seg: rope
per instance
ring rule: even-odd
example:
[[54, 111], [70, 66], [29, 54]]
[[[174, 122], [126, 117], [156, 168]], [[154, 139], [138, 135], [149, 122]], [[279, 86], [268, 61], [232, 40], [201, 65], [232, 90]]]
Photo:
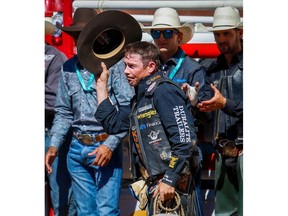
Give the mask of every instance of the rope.
[[167, 205], [166, 207], [164, 206], [163, 205], [159, 198], [160, 196], [159, 192], [154, 199], [153, 208], [153, 215], [156, 214], [154, 215], [161, 213], [174, 213], [180, 216], [185, 216], [183, 206], [181, 205], [181, 201], [180, 196], [175, 190], [175, 197], [174, 195], [175, 202], [176, 204], [174, 208], [169, 208]]

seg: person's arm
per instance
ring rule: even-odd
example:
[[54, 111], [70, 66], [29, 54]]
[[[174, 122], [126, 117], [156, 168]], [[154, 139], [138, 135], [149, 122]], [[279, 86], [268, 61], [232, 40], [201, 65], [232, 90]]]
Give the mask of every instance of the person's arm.
[[59, 80], [61, 75], [61, 68], [66, 60], [67, 60], [67, 57], [61, 52], [55, 48], [48, 45], [45, 45], [45, 108], [50, 110], [54, 110], [55, 100], [57, 92]]
[[173, 198], [177, 182], [181, 176], [182, 172], [189, 163], [192, 153], [193, 143], [196, 143], [196, 136], [194, 126], [194, 121], [186, 105], [186, 101], [187, 97], [182, 90], [170, 85], [160, 85], [154, 94], [153, 100], [158, 113], [159, 113], [161, 122], [168, 137], [171, 148], [171, 153], [172, 153], [170, 161], [169, 166], [159, 184], [153, 195], [154, 197], [159, 192], [160, 196], [160, 200], [168, 200]]
[[[96, 77], [96, 87], [98, 103], [99, 104], [97, 110], [95, 114], [96, 119], [101, 123], [105, 131], [109, 134], [115, 134], [123, 132], [128, 130], [130, 125], [129, 120], [129, 116], [131, 112], [131, 99], [134, 95], [134, 91], [131, 86], [129, 86], [128, 82], [124, 74], [124, 68], [119, 68], [115, 67], [110, 69], [111, 71], [111, 75], [107, 69], [105, 64], [103, 62], [102, 66], [103, 70], [99, 77]], [[116, 99], [115, 105], [112, 100], [108, 96], [108, 84], [109, 74], [111, 77], [112, 88]]]
[[98, 104], [101, 104], [101, 102], [108, 98], [108, 85], [109, 71], [106, 66], [104, 62], [101, 62], [102, 69], [103, 69], [102, 73], [98, 76], [96, 78], [96, 86], [97, 96]]
[[58, 150], [62, 144], [65, 137], [67, 133], [71, 126], [71, 123], [73, 119], [73, 114], [71, 110], [71, 103], [70, 98], [68, 93], [68, 89], [64, 81], [64, 75], [62, 71], [60, 78], [55, 105], [55, 109], [56, 113], [55, 116], [51, 130], [51, 138], [50, 145], [45, 155], [45, 163], [47, 172], [50, 173], [52, 172], [52, 165], [57, 155], [58, 151]]
[[181, 173], [187, 164], [191, 157], [193, 148], [193, 144], [197, 139], [194, 126], [194, 121], [192, 116], [186, 105], [186, 100], [187, 98], [183, 91], [171, 85], [160, 85], [157, 89], [154, 94], [153, 100], [158, 113], [159, 113], [161, 122], [165, 130], [171, 146], [172, 157], [171, 160], [171, 165], [166, 172], [164, 177], [162, 181], [170, 185], [175, 187], [177, 181], [180, 177]]
[[211, 83], [211, 88], [214, 92], [214, 95], [210, 100], [204, 101], [198, 104], [198, 108], [203, 112], [208, 112], [220, 109], [225, 113], [228, 115], [235, 117], [242, 118], [243, 116], [243, 102], [241, 101], [233, 101], [225, 98], [216, 87], [212, 84]]

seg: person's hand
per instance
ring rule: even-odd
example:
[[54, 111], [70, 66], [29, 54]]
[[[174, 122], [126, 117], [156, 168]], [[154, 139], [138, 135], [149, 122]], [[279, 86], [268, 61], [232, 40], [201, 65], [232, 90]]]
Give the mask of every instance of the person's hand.
[[198, 96], [197, 98], [198, 94], [199, 82], [196, 82], [193, 88], [192, 86], [191, 86], [187, 83], [183, 83], [183, 86], [182, 84], [181, 89], [185, 92], [188, 97], [190, 101], [192, 106], [196, 106], [198, 101]]
[[108, 86], [109, 70], [108, 71], [107, 67], [104, 62], [101, 62], [102, 71], [101, 74], [95, 77], [96, 86], [97, 96], [98, 104], [99, 104], [108, 97]]
[[203, 101], [199, 103], [198, 103], [197, 107], [198, 107], [200, 111], [204, 112], [208, 112], [213, 111], [215, 110], [224, 108], [226, 104], [226, 99], [220, 92], [213, 84], [210, 84], [211, 87], [214, 92], [214, 96], [209, 100]]
[[160, 197], [160, 201], [162, 202], [166, 200], [170, 200], [174, 198], [175, 194], [175, 188], [162, 182], [161, 180], [158, 185], [153, 194], [153, 197], [157, 197], [156, 196], [159, 192], [160, 196], [158, 197]]
[[109, 75], [110, 75], [106, 65], [104, 62], [101, 62], [102, 71], [99, 75], [95, 77], [96, 83], [96, 87], [107, 87]]
[[101, 145], [98, 147], [93, 151], [88, 154], [89, 156], [96, 155], [96, 157], [92, 164], [98, 166], [102, 167], [107, 165], [112, 157], [112, 153], [113, 153], [111, 149], [104, 145]]
[[57, 152], [58, 152], [57, 148], [53, 146], [51, 146], [47, 151], [45, 157], [45, 166], [48, 174], [50, 174], [52, 171], [52, 165], [54, 161], [57, 156]]

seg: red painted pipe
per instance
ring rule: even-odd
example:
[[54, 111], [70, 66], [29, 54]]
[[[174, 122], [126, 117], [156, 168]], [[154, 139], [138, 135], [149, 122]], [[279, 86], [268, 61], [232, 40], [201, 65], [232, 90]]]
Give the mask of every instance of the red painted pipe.
[[216, 58], [220, 53], [216, 44], [217, 43], [196, 43], [194, 44], [185, 44], [181, 45], [182, 49], [184, 50], [186, 54], [194, 58]]

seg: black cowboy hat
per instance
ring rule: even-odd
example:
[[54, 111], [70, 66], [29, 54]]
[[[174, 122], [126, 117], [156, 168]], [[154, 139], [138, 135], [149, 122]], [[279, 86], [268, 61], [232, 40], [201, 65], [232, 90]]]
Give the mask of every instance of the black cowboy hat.
[[142, 37], [142, 31], [140, 26], [138, 22], [130, 15], [124, 12], [116, 10], [109, 10], [100, 13], [91, 19], [87, 24], [82, 30], [78, 39], [77, 52], [80, 61], [83, 66], [89, 71], [97, 75], [102, 72], [101, 62], [104, 62], [108, 68], [112, 66], [122, 58], [124, 54], [123, 51], [124, 47], [128, 44], [136, 41], [140, 41]]
[[56, 26], [64, 32], [75, 38], [77, 38], [82, 30], [85, 26], [97, 13], [95, 9], [89, 8], [77, 8], [74, 13], [73, 17], [73, 21], [71, 25], [69, 26], [63, 26], [63, 27], [57, 23]]

